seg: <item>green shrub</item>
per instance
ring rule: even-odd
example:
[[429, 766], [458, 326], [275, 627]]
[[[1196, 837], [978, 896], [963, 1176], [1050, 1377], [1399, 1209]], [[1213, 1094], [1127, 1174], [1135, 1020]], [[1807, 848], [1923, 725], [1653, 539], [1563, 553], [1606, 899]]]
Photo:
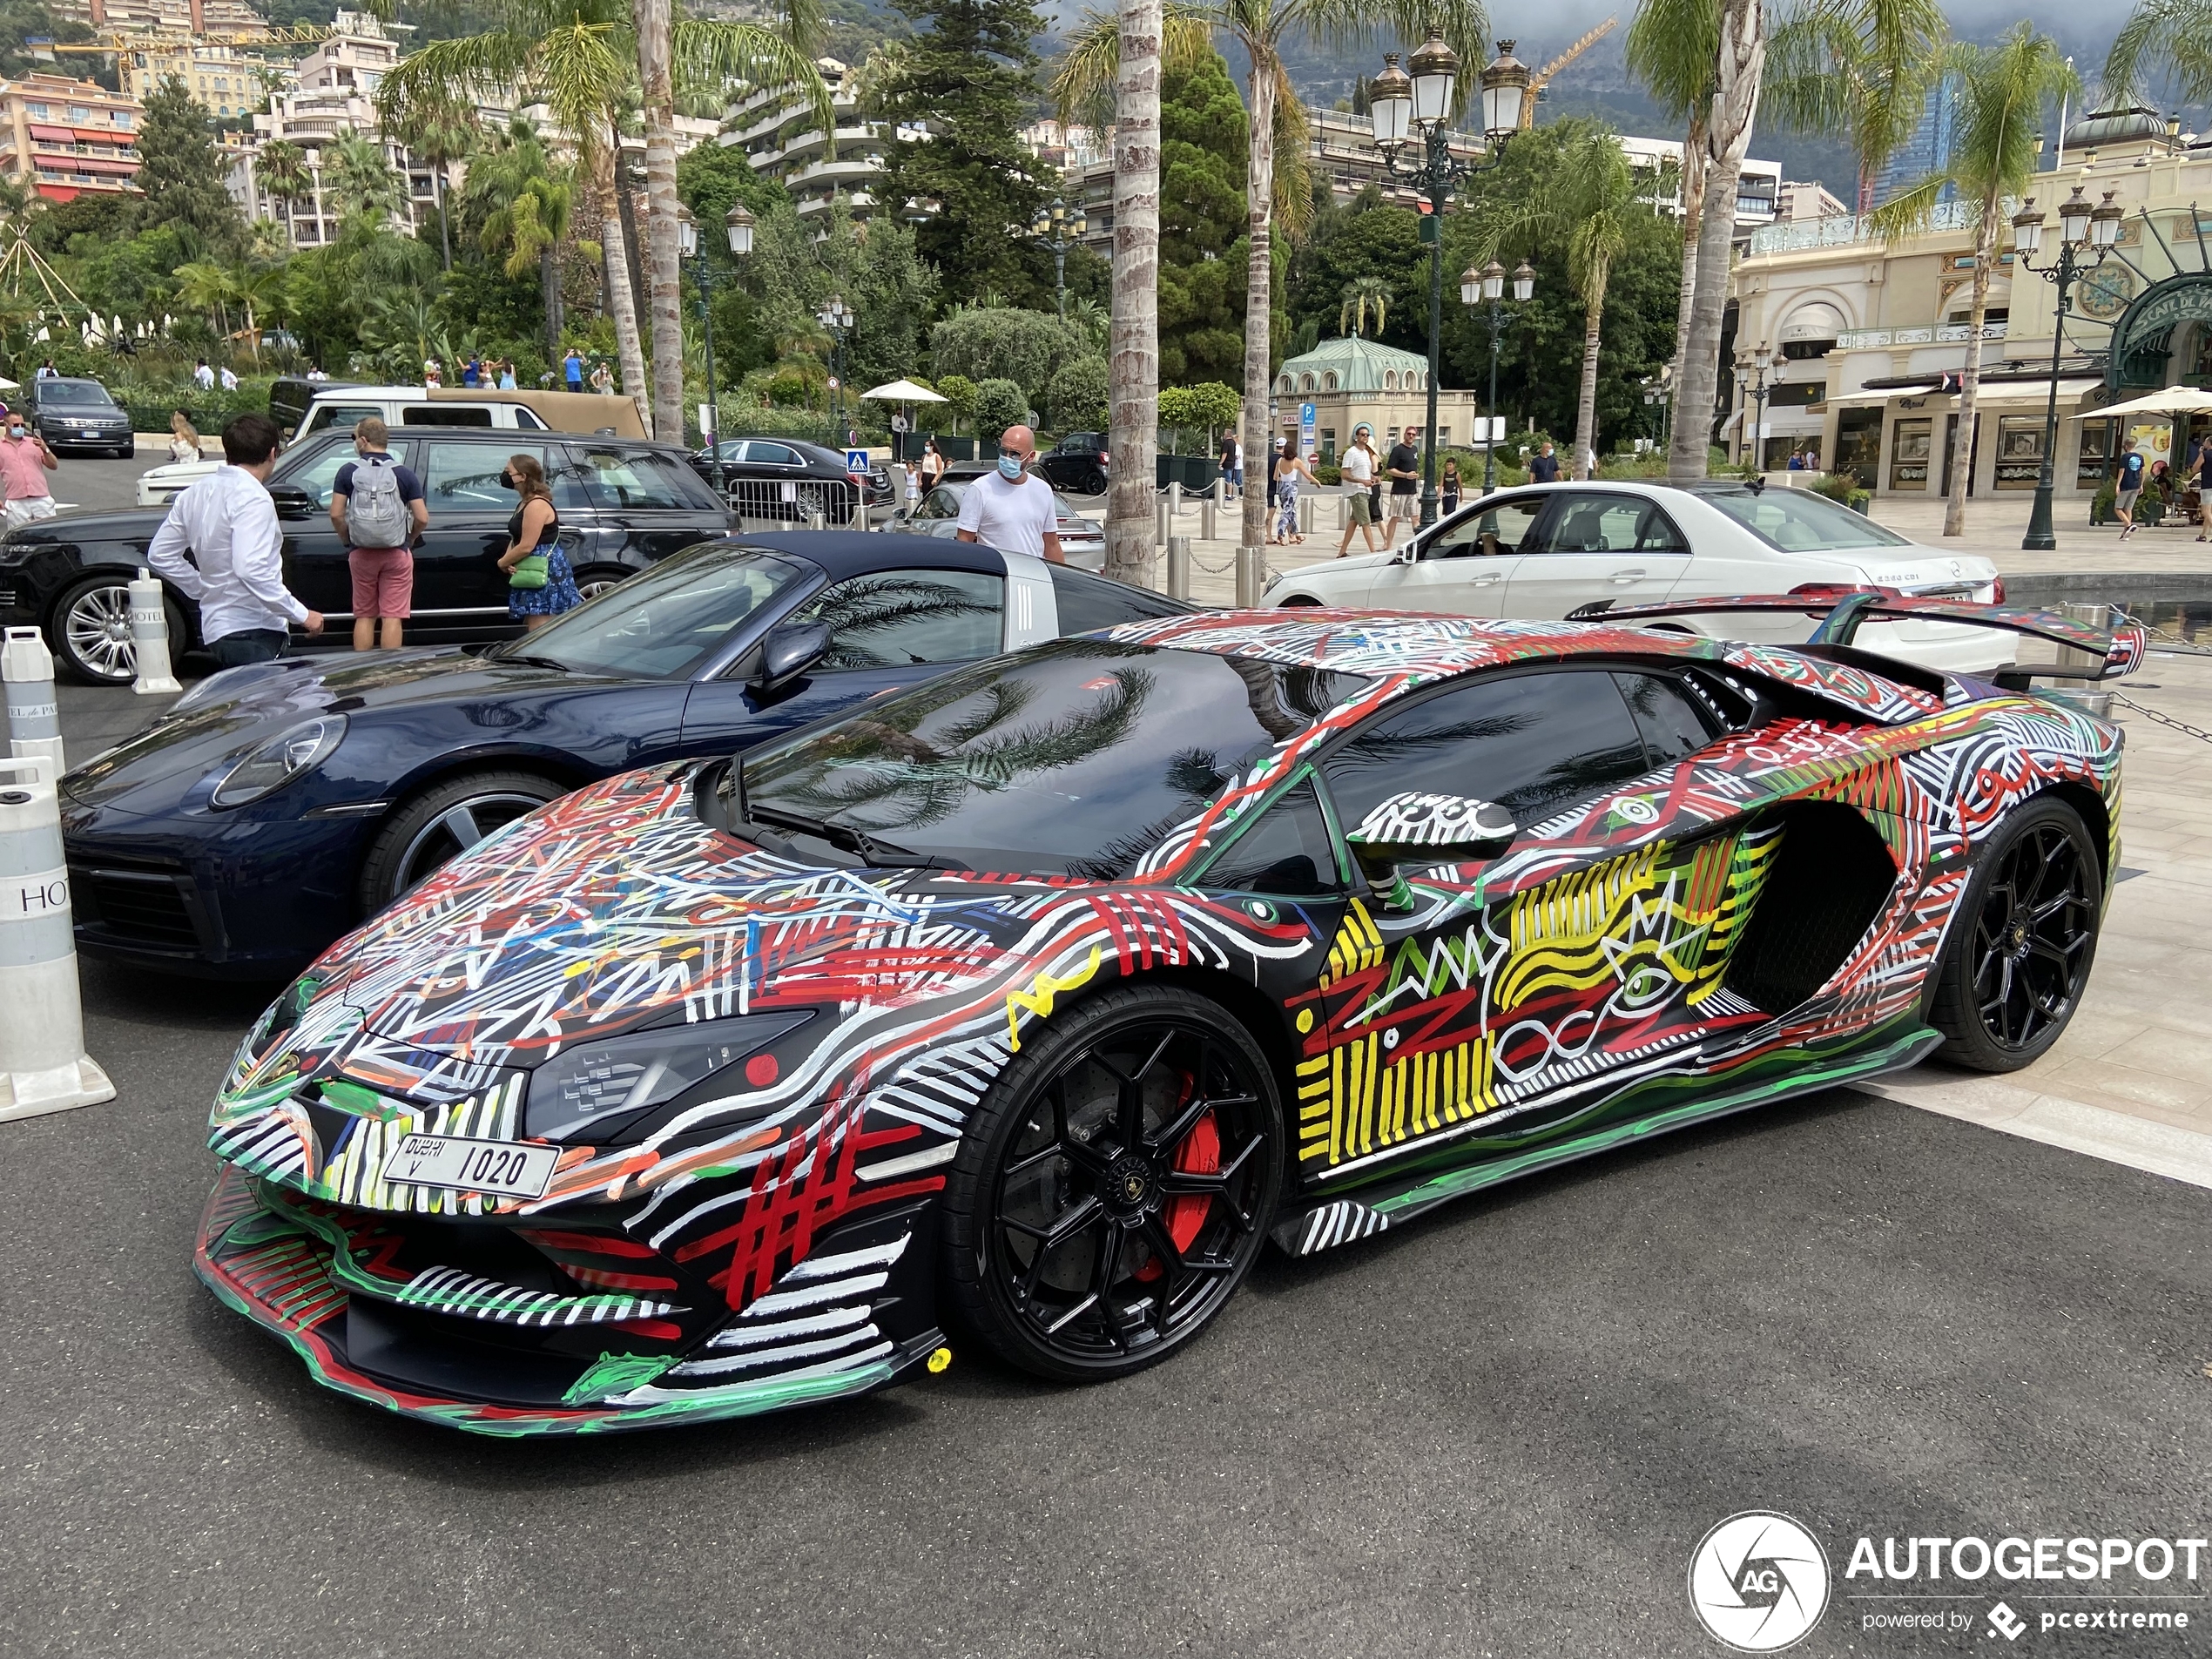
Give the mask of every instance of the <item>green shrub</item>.
[[1008, 378], [986, 379], [977, 385], [974, 396], [974, 412], [977, 434], [994, 442], [1007, 428], [1027, 421], [1029, 401], [1021, 385]]

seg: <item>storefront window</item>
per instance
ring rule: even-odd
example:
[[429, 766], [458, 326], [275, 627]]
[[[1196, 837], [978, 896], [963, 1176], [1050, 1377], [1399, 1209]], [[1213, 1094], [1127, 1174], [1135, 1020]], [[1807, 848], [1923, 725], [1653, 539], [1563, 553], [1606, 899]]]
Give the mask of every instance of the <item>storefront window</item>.
[[1892, 434], [1889, 489], [1893, 491], [1925, 491], [1929, 487], [1932, 434], [1932, 418], [1919, 417], [1897, 421]]
[[2080, 427], [2076, 489], [2093, 491], [2100, 486], [2106, 475], [2113, 451], [2113, 421], [2101, 419], [2083, 419]]
[[1864, 485], [1878, 477], [1878, 455], [1884, 412], [1879, 407], [1843, 409], [1838, 413], [1834, 471], [1851, 473]]
[[1998, 447], [1993, 486], [1999, 490], [2033, 490], [2037, 485], [2044, 457], [2045, 419], [2043, 415], [2005, 415], [1999, 419]]

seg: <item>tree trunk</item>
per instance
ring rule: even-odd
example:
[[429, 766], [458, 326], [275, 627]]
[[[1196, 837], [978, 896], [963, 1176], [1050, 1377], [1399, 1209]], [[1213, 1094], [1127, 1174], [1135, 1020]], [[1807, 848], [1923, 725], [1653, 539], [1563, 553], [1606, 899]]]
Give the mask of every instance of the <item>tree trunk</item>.
[[439, 164], [433, 168], [434, 194], [440, 223], [442, 246], [442, 270], [449, 273], [452, 266], [448, 217], [447, 208], [443, 166]]
[[645, 267], [644, 239], [637, 221], [636, 195], [630, 186], [628, 165], [617, 155], [616, 170], [615, 197], [629, 277], [629, 299], [633, 316], [643, 317], [647, 314], [648, 303], [642, 276]]
[[[1245, 327], [1244, 440], [1249, 480], [1256, 465], [1263, 480], [1272, 475], [1274, 447], [1269, 416], [1271, 360], [1271, 225], [1277, 78], [1272, 59], [1253, 52], [1248, 84], [1249, 135], [1247, 203], [1249, 246]], [[1258, 489], [1247, 488], [1242, 498], [1241, 545], [1258, 548], [1268, 542], [1268, 498], [1264, 484]]]
[[[632, 299], [631, 280], [619, 208], [620, 192], [614, 179], [618, 152], [604, 149], [594, 159], [596, 192], [603, 204], [602, 239], [605, 283], [604, 305], [616, 329], [622, 392], [643, 401], [646, 388], [644, 357]], [[610, 143], [619, 137], [610, 133]]]
[[[1682, 190], [1683, 242], [1676, 342], [1670, 362], [1669, 388], [1678, 395], [1695, 300], [1698, 245], [1705, 188], [1707, 122], [1702, 111], [1692, 118], [1683, 150]], [[1677, 395], [1675, 409], [1679, 421], [1680, 407]]]
[[1982, 204], [1977, 233], [1969, 327], [1961, 380], [1958, 427], [1953, 441], [1950, 487], [1942, 534], [1947, 536], [1963, 536], [1973, 450], [1973, 436], [1982, 353], [1982, 338], [1991, 267], [1998, 256], [1998, 233], [2004, 223], [2002, 194], [1993, 188]]
[[1603, 280], [1602, 276], [1593, 281], [1593, 295], [1586, 303], [1586, 332], [1577, 408], [1574, 477], [1587, 480], [1594, 475], [1596, 413], [1596, 396], [1603, 301]]
[[647, 250], [653, 376], [653, 432], [663, 442], [683, 443], [685, 431], [679, 227], [676, 182], [675, 115], [672, 84], [672, 0], [636, 0], [635, 15], [646, 141], [647, 193], [651, 221]]
[[557, 368], [563, 356], [560, 343], [562, 327], [559, 271], [556, 244], [549, 239], [540, 248], [541, 286], [549, 362]]
[[1714, 93], [1707, 137], [1708, 168], [1698, 224], [1696, 287], [1677, 382], [1676, 420], [1668, 464], [1669, 482], [1686, 483], [1705, 478], [1720, 368], [1719, 349], [1728, 288], [1738, 185], [1758, 99], [1764, 51], [1763, 0], [1724, 0]]
[[1109, 376], [1109, 487], [1105, 575], [1132, 585], [1150, 585], [1153, 563], [1153, 503], [1158, 394], [1157, 280], [1163, 0], [1122, 0], [1119, 19]]

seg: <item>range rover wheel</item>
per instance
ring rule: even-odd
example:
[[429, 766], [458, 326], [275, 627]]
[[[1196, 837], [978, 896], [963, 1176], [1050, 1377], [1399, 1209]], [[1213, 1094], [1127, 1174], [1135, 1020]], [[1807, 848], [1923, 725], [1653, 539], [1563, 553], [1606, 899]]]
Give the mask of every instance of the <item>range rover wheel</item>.
[[588, 601], [616, 586], [631, 574], [625, 568], [604, 566], [589, 567], [575, 575], [575, 582], [581, 597]]
[[[130, 631], [129, 575], [120, 572], [88, 578], [70, 589], [57, 604], [46, 632], [56, 658], [75, 676], [94, 685], [129, 685], [137, 676], [136, 651]], [[165, 597], [172, 664], [182, 656], [187, 644], [185, 613], [172, 597]]]
[[1283, 1111], [1271, 1067], [1247, 1030], [1222, 1008], [1181, 988], [1140, 985], [1104, 992], [1032, 1032], [971, 1118], [945, 1189], [945, 1263], [951, 1303], [986, 1342], [1008, 1362], [1057, 1380], [1098, 1380], [1130, 1373], [1167, 1357], [1209, 1325], [1240, 1284], [1259, 1251], [1284, 1174]]
[[503, 771], [478, 772], [447, 780], [411, 801], [388, 822], [373, 845], [362, 869], [359, 892], [364, 914], [373, 914], [411, 890], [444, 864], [485, 837], [563, 793], [560, 785], [532, 773]]

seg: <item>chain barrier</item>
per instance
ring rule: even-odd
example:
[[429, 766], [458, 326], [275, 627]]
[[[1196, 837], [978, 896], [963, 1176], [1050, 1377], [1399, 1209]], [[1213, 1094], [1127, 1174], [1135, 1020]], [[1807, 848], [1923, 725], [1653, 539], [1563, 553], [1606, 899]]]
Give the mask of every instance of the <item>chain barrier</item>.
[[2212, 743], [2212, 733], [2140, 703], [2121, 692], [2114, 691], [2109, 693], [2116, 703], [2143, 715], [2155, 723], [2167, 726], [2204, 742]]
[[2145, 631], [2147, 637], [2154, 637], [2165, 642], [2168, 649], [2177, 654], [2197, 656], [2212, 656], [2212, 649], [2195, 644], [2178, 634], [2152, 624], [2114, 605], [2114, 610], [2124, 623], [2138, 626]]

